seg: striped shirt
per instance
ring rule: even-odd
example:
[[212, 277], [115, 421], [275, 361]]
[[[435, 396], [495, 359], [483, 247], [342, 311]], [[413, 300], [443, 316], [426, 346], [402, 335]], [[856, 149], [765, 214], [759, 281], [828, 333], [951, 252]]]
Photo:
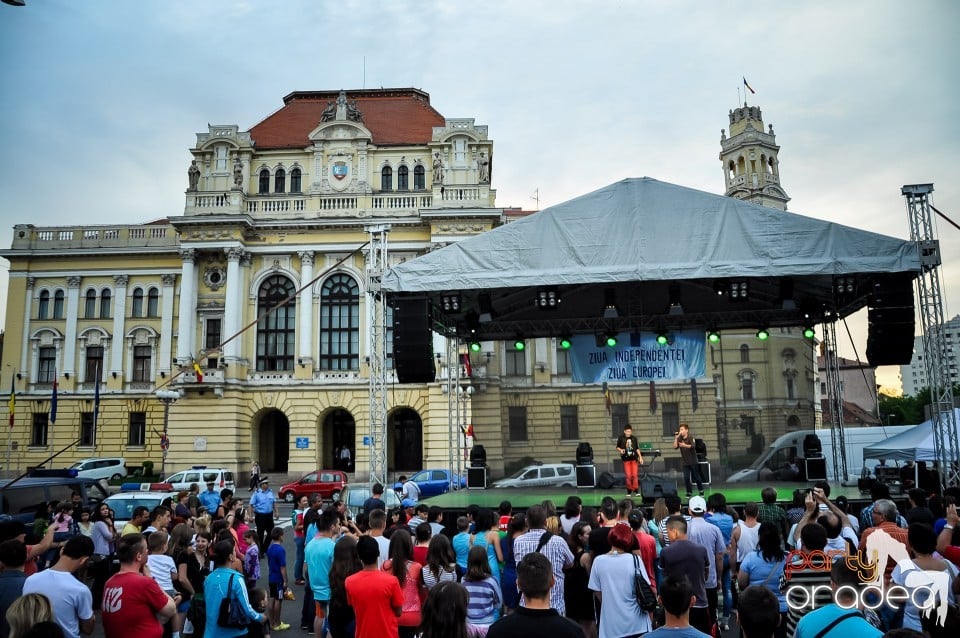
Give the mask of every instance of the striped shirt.
[[[558, 611], [561, 616], [565, 615], [564, 588], [564, 568], [572, 565], [574, 557], [567, 543], [559, 535], [553, 535], [540, 551], [550, 560], [555, 582], [550, 591], [550, 606]], [[541, 536], [545, 533], [545, 529], [533, 529], [517, 537], [514, 541], [514, 556], [518, 566], [526, 554], [536, 552]]]
[[445, 567], [441, 566], [438, 576], [435, 576], [428, 565], [424, 565], [422, 569], [423, 584], [427, 589], [431, 589], [440, 582], [450, 581], [455, 582], [459, 581], [455, 563]]
[[467, 622], [475, 625], [490, 625], [497, 619], [497, 612], [502, 605], [502, 595], [499, 583], [492, 576], [483, 580], [477, 581], [463, 580], [462, 584], [467, 591], [469, 598], [467, 613]]
[[833, 594], [830, 584], [830, 569], [832, 564], [819, 555], [799, 557], [795, 555], [788, 564], [780, 580], [780, 588], [786, 597], [788, 604], [786, 636], [793, 636], [799, 620], [809, 611], [823, 607], [833, 602]]

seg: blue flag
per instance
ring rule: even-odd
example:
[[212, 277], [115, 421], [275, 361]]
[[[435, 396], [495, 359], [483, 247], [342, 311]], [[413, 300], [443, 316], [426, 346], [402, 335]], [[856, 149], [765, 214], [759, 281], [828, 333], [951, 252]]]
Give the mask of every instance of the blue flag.
[[55, 424], [57, 412], [58, 392], [58, 384], [56, 370], [55, 373], [52, 388], [51, 402], [49, 420], [51, 424]]
[[100, 384], [100, 366], [98, 361], [96, 377], [95, 380], [94, 395], [93, 418], [93, 425], [94, 431], [96, 431], [98, 419], [98, 415], [100, 404], [100, 392], [99, 388]]

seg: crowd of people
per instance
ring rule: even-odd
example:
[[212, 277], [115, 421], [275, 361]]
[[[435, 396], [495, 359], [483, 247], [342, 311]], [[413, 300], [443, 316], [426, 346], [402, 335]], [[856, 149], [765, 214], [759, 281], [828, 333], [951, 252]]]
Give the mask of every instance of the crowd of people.
[[[175, 495], [150, 512], [141, 507], [118, 533], [111, 509], [104, 503], [87, 512], [78, 501], [55, 506], [30, 530], [16, 521], [0, 521], [0, 638], [89, 635], [99, 623], [106, 637], [234, 638], [297, 631], [281, 619], [284, 601], [298, 600], [302, 633], [335, 638], [599, 637], [704, 638], [735, 628], [746, 638], [858, 638], [956, 635], [956, 596], [960, 589], [960, 539], [956, 538], [958, 488], [930, 498], [921, 488], [911, 490], [902, 509], [892, 500], [886, 485], [876, 484], [870, 504], [855, 516], [844, 497], [832, 499], [827, 481], [795, 492], [789, 508], [781, 507], [775, 488], [762, 488], [759, 503], [748, 503], [740, 510], [729, 507], [723, 493], [658, 499], [648, 510], [637, 499], [604, 497], [598, 509], [584, 507], [579, 497], [570, 495], [561, 509], [548, 500], [515, 513], [507, 500], [496, 511], [472, 505], [448, 527], [442, 509], [405, 498], [400, 508], [388, 511], [378, 484], [355, 521], [346, 515], [344, 503], [301, 498], [287, 523], [276, 525], [276, 502], [264, 478], [248, 504], [228, 490], [193, 488]], [[652, 612], [642, 608], [644, 588], [653, 592], [660, 605]], [[283, 540], [292, 529], [295, 553], [288, 558]], [[250, 527], [251, 508], [259, 525]]]

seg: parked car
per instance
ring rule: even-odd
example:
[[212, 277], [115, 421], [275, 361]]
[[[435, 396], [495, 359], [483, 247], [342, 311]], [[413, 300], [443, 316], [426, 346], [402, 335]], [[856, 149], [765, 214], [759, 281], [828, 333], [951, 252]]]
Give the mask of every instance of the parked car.
[[493, 487], [576, 487], [576, 477], [574, 465], [565, 463], [555, 463], [551, 464], [541, 464], [526, 466], [511, 476], [494, 482]]
[[[372, 495], [368, 486], [345, 485], [340, 493], [339, 498], [346, 503], [346, 510], [349, 517], [355, 519], [358, 513], [362, 512], [364, 502]], [[382, 497], [385, 503], [388, 511], [393, 508], [399, 508], [401, 504], [400, 498], [395, 491], [390, 490], [386, 490]]]
[[79, 461], [72, 465], [70, 469], [76, 469], [78, 476], [84, 478], [118, 480], [126, 476], [128, 472], [125, 463], [125, 459], [120, 457], [101, 457], [97, 458], [90, 458]]
[[[412, 481], [420, 488], [420, 498], [423, 499], [448, 492], [450, 488], [450, 471], [446, 469], [425, 469], [418, 472], [408, 479]], [[454, 474], [454, 489], [458, 489], [465, 488], [467, 483], [465, 476]], [[393, 487], [397, 491], [401, 490], [402, 486], [402, 482], [396, 482]]]
[[165, 500], [175, 498], [176, 493], [164, 491], [138, 491], [136, 492], [121, 492], [108, 497], [103, 501], [113, 510], [115, 517], [114, 522], [116, 531], [120, 533], [127, 522], [131, 519], [133, 511], [140, 506], [145, 506], [151, 511]]
[[[74, 470], [47, 470], [40, 476], [32, 476], [21, 479], [12, 484], [10, 480], [0, 481], [0, 515], [18, 520], [28, 524], [34, 522], [39, 506], [43, 503], [71, 501], [73, 491], [79, 492], [85, 507], [91, 507], [108, 497], [106, 489], [99, 481], [75, 476]], [[58, 476], [61, 471], [64, 476]]]
[[294, 481], [281, 486], [278, 492], [280, 498], [289, 503], [294, 503], [302, 496], [313, 494], [319, 494], [321, 498], [328, 500], [337, 500], [342, 490], [348, 483], [348, 477], [345, 472], [338, 470], [319, 470], [309, 473]]
[[227, 468], [216, 468], [204, 466], [194, 466], [188, 470], [175, 473], [166, 478], [165, 482], [170, 483], [173, 490], [189, 490], [191, 484], [196, 483], [202, 491], [206, 489], [205, 484], [210, 481], [214, 482], [217, 490], [226, 488], [232, 490], [236, 490], [233, 471]]

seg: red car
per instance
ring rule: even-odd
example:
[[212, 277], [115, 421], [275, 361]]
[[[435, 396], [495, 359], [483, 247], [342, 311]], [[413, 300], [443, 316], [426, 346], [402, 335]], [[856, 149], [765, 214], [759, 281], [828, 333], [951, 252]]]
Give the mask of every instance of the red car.
[[282, 486], [278, 492], [280, 497], [287, 503], [296, 503], [301, 496], [308, 496], [312, 494], [319, 494], [324, 500], [334, 500], [339, 497], [341, 490], [348, 482], [347, 474], [338, 470], [318, 470], [309, 473], [297, 480]]

